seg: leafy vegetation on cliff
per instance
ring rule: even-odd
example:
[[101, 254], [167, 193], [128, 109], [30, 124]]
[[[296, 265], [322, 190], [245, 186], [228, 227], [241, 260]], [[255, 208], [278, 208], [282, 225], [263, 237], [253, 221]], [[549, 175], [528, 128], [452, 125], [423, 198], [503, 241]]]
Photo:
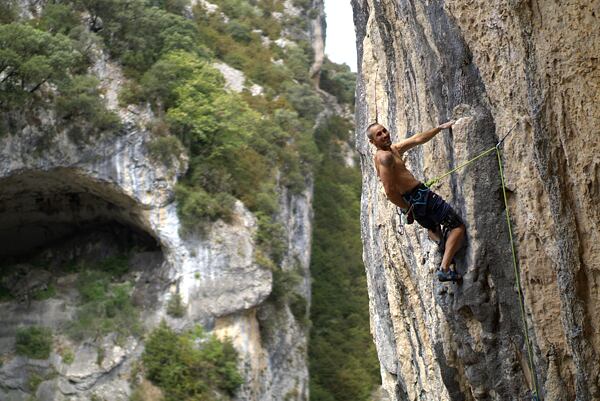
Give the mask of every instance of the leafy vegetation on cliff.
[[142, 358], [146, 377], [163, 390], [165, 401], [225, 400], [234, 395], [235, 391], [243, 382], [242, 378], [237, 369], [237, 353], [229, 341], [222, 342], [212, 335], [205, 334], [201, 327], [197, 326], [192, 330], [179, 334], [175, 333], [164, 321], [149, 335]]
[[367, 286], [361, 255], [360, 229], [359, 222], [361, 177], [358, 168], [345, 166], [343, 142], [347, 142], [352, 127], [347, 120], [333, 116], [317, 129], [315, 136], [319, 149], [323, 156], [315, 174], [314, 210], [315, 215], [311, 264], [311, 275], [313, 279], [311, 314], [312, 326], [309, 349], [311, 401], [354, 401], [367, 400], [380, 381], [379, 367], [370, 333]]
[[54, 109], [57, 115], [57, 129], [65, 129], [76, 140], [82, 139], [84, 129], [88, 136], [119, 129], [121, 123], [115, 113], [108, 111], [100, 97], [97, 79], [87, 74], [86, 70], [90, 65], [90, 48], [97, 42], [94, 34], [85, 30], [69, 7], [57, 4], [49, 4], [39, 18], [27, 21], [13, 21], [16, 17], [16, 12], [10, 12], [10, 7], [0, 24], [0, 114], [3, 118], [0, 123], [0, 133], [17, 131], [21, 121], [27, 119], [26, 113], [40, 107]]
[[[316, 173], [315, 196], [315, 233], [312, 268], [314, 279], [310, 356], [312, 400], [366, 400], [378, 377], [369, 330], [366, 287], [359, 249], [358, 201], [360, 181], [357, 170], [345, 166], [337, 145], [347, 140], [349, 126], [343, 119], [331, 118], [314, 131], [315, 119], [325, 106], [308, 74], [314, 55], [306, 36], [308, 17], [315, 17], [310, 1], [295, 0], [291, 3], [303, 10], [298, 17], [284, 14], [282, 0], [213, 0], [219, 11], [212, 12], [198, 5], [191, 11], [184, 0], [67, 0], [47, 3], [40, 15], [21, 21], [15, 1], [0, 4], [0, 112], [6, 117], [0, 127], [4, 133], [18, 132], [16, 113], [46, 109], [57, 121], [52, 133], [67, 130], [76, 140], [89, 140], [99, 133], [118, 132], [121, 125], [115, 112], [106, 109], [102, 82], [89, 73], [104, 55], [122, 67], [127, 81], [119, 96], [120, 106], [149, 106], [154, 120], [142, 127], [153, 134], [147, 150], [152, 157], [166, 164], [186, 152], [190, 167], [175, 189], [180, 217], [187, 230], [200, 230], [209, 221], [231, 219], [234, 200], [239, 199], [258, 217], [257, 262], [274, 269], [274, 289], [268, 301], [279, 307], [287, 304], [301, 326], [309, 328], [306, 298], [296, 290], [302, 278], [297, 270], [284, 272], [278, 268], [286, 251], [282, 226], [276, 221], [281, 186], [296, 194], [305, 189], [309, 175]], [[164, 390], [169, 399], [206, 399], [214, 391], [230, 395], [239, 384], [231, 345], [220, 345], [197, 332], [178, 335], [163, 325], [150, 337], [144, 358], [150, 379]], [[104, 271], [82, 271], [80, 289], [82, 303], [76, 324], [70, 326], [70, 334], [77, 339], [121, 330], [122, 335], [139, 334], [135, 317], [128, 284], [115, 284]], [[320, 87], [337, 97], [340, 103], [354, 103], [354, 76], [347, 67], [324, 61]], [[231, 92], [214, 64], [220, 60], [243, 72], [248, 80], [242, 93]], [[196, 347], [198, 341], [209, 345]]]
[[17, 331], [16, 338], [16, 353], [33, 359], [46, 359], [49, 357], [52, 350], [52, 345], [53, 335], [51, 330], [47, 327], [35, 326], [29, 326], [31, 327], [22, 328]]
[[116, 333], [121, 340], [129, 336], [141, 336], [143, 331], [139, 316], [139, 309], [134, 304], [132, 299], [133, 285], [125, 276], [129, 270], [129, 257], [125, 254], [107, 256], [93, 264], [73, 261], [69, 266], [65, 267], [65, 273], [77, 273], [76, 287], [79, 297], [75, 318], [64, 327], [64, 333], [74, 340], [79, 341], [101, 338], [110, 333]]
[[[43, 128], [50, 134], [67, 130], [75, 140], [85, 141], [100, 133], [119, 131], [120, 123], [116, 114], [106, 109], [101, 81], [87, 73], [92, 66], [97, 70], [103, 53], [122, 67], [127, 79], [120, 97], [121, 107], [130, 104], [151, 105], [155, 118], [147, 127], [154, 135], [147, 148], [153, 158], [167, 163], [185, 152], [189, 158], [189, 169], [178, 185], [176, 193], [181, 218], [186, 230], [202, 230], [207, 221], [230, 218], [235, 198], [239, 199], [258, 216], [259, 240], [266, 256], [276, 263], [281, 256], [281, 245], [276, 238], [280, 229], [274, 218], [277, 208], [278, 188], [284, 186], [294, 193], [302, 191], [318, 155], [312, 137], [314, 119], [323, 104], [309, 84], [308, 69], [313, 57], [310, 45], [305, 41], [297, 45], [289, 41], [284, 45], [275, 43], [285, 28], [293, 34], [307, 18], [301, 16], [291, 17], [284, 15], [282, 1], [260, 0], [253, 4], [237, 0], [220, 0], [213, 2], [219, 7], [217, 12], [210, 12], [199, 5], [190, 10], [186, 1], [139, 0], [121, 1], [65, 0], [48, 4], [40, 11], [31, 10], [33, 18], [21, 19], [17, 2], [4, 3], [0, 29], [0, 110], [4, 116], [0, 131], [7, 133], [18, 132], [28, 120], [23, 113], [33, 116], [42, 109], [48, 110], [57, 124]], [[262, 85], [262, 94], [236, 93], [226, 89], [223, 77], [212, 65], [219, 58], [244, 72], [250, 84]]]

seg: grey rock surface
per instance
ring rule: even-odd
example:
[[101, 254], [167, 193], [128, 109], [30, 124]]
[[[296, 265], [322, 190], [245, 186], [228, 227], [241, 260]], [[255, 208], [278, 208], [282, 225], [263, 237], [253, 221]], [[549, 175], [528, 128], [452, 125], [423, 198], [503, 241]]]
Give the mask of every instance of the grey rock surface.
[[[159, 258], [137, 254], [133, 269], [137, 282], [134, 297], [143, 306], [143, 324], [149, 331], [165, 318], [175, 328], [184, 329], [200, 323], [236, 337], [242, 365], [251, 358], [250, 349], [262, 349], [261, 337], [243, 327], [235, 333], [235, 316], [248, 314], [263, 303], [271, 291], [272, 272], [254, 262], [256, 219], [239, 201], [235, 206], [233, 223], [218, 222], [208, 229], [206, 236], [183, 236], [173, 193], [177, 178], [186, 168], [185, 157], [167, 166], [150, 158], [146, 145], [151, 138], [145, 123], [153, 117], [146, 110], [119, 110], [125, 128], [117, 135], [92, 139], [89, 143], [75, 143], [64, 133], [49, 138], [43, 127], [52, 126], [54, 115], [40, 114], [41, 125], [28, 125], [19, 133], [11, 133], [0, 138], [0, 240], [14, 245], [3, 247], [3, 256], [15, 255], [75, 233], [82, 226], [92, 227], [99, 221], [126, 227], [157, 245]], [[134, 338], [120, 345], [111, 337], [101, 344], [103, 358], [99, 358], [97, 345], [82, 344], [73, 348], [74, 360], [70, 365], [62, 364], [56, 353], [38, 369], [56, 371], [58, 378], [40, 383], [36, 395], [40, 399], [90, 401], [94, 395], [108, 401], [128, 401], [132, 385], [124, 378], [130, 373], [132, 360], [139, 359], [141, 350]], [[0, 400], [25, 400], [33, 394], [28, 386], [29, 372], [41, 362], [14, 357], [14, 337], [19, 327], [35, 324], [57, 329], [71, 320], [75, 312], [74, 295], [31, 302], [0, 302], [1, 319], [0, 338], [2, 363], [0, 367]], [[258, 392], [240, 396], [240, 400], [280, 399], [297, 388], [303, 389], [295, 399], [307, 399], [306, 332], [298, 328], [293, 316], [287, 312], [285, 340], [266, 349], [260, 363], [250, 365], [244, 370], [247, 386], [257, 388]], [[289, 246], [287, 258], [301, 261], [306, 276], [302, 292], [309, 296], [308, 262], [310, 253], [311, 189], [306, 194], [282, 198], [282, 205], [294, 210], [281, 211]], [[17, 299], [44, 286], [48, 278], [43, 269], [30, 278], [27, 272], [7, 279], [22, 283], [13, 287]], [[184, 318], [172, 318], [166, 314], [167, 304], [175, 292], [180, 294], [186, 307]], [[293, 347], [293, 362], [270, 363], [270, 353], [284, 354], [278, 347]], [[111, 90], [119, 90], [114, 76], [98, 67], [98, 76], [106, 76], [108, 102], [112, 98]], [[68, 275], [57, 279], [59, 285], [72, 288], [73, 284]], [[250, 324], [258, 329], [258, 322], [254, 317]], [[153, 265], [152, 275], [144, 271]], [[262, 369], [264, 363], [269, 365], [269, 370]]]
[[[292, 312], [289, 306], [265, 302], [272, 290], [272, 272], [256, 263], [254, 236], [257, 226], [256, 219], [240, 201], [236, 203], [232, 223], [216, 222], [206, 230], [206, 235], [182, 235], [173, 188], [187, 168], [187, 155], [174, 155], [168, 165], [153, 159], [147, 147], [152, 138], [150, 127], [155, 117], [150, 107], [119, 105], [118, 94], [127, 80], [120, 68], [100, 48], [92, 48], [94, 63], [89, 72], [100, 78], [102, 94], [108, 108], [116, 112], [123, 123], [123, 129], [114, 135], [103, 135], [84, 141], [74, 140], [65, 132], [55, 130], [57, 116], [51, 111], [37, 110], [34, 119], [0, 138], [0, 241], [11, 245], [0, 248], [0, 257], [8, 259], [51, 243], [44, 256], [58, 265], [75, 257], [90, 263], [102, 256], [117, 254], [120, 248], [111, 245], [112, 237], [99, 229], [125, 235], [128, 244], [150, 246], [132, 254], [128, 276], [133, 286], [132, 299], [141, 309], [144, 328], [150, 331], [163, 319], [179, 331], [201, 323], [218, 336], [231, 338], [239, 354], [245, 381], [236, 400], [308, 400], [307, 327]], [[46, 326], [58, 332], [77, 316], [76, 273], [48, 277], [56, 266], [46, 266], [30, 276], [28, 272], [8, 279], [17, 300], [0, 304], [0, 400], [25, 400], [32, 396], [42, 400], [88, 401], [98, 399], [109, 401], [128, 400], [132, 390], [130, 380], [143, 350], [143, 338], [118, 338], [113, 334], [76, 343], [62, 335], [55, 336], [54, 345], [58, 347], [47, 360], [40, 361], [16, 356], [14, 352], [15, 333], [21, 327], [35, 325]], [[298, 269], [302, 278], [295, 291], [310, 303], [310, 281], [309, 268], [312, 222], [312, 181], [307, 176], [307, 190], [295, 195], [281, 189], [279, 220], [284, 229], [287, 248], [281, 268], [285, 270]], [[310, 40], [317, 51], [312, 73], [317, 74], [323, 59], [323, 0], [315, 0], [320, 11], [306, 32], [284, 30], [282, 40], [287, 46], [297, 39]], [[44, 288], [49, 280], [59, 289], [60, 296], [25, 303], [18, 300], [27, 294]], [[219, 65], [231, 89], [242, 90], [245, 78], [236, 70]], [[184, 317], [175, 318], [166, 313], [168, 302], [179, 293], [185, 306]], [[41, 12], [44, 2], [21, 0], [20, 4], [28, 17]], [[284, 12], [277, 15], [300, 16], [302, 11], [286, 0]], [[263, 324], [267, 320], [277, 325], [276, 335], [265, 338]], [[200, 4], [211, 12], [219, 12], [217, 5], [202, 0], [190, 2], [192, 6]], [[36, 390], [28, 387], [32, 370], [42, 379]], [[254, 96], [263, 92], [261, 86], [253, 85], [248, 88]], [[66, 361], [64, 350], [72, 350], [73, 362]]]
[[[357, 147], [361, 155], [363, 182], [361, 222], [370, 299], [372, 329], [380, 360], [384, 387], [392, 400], [527, 400], [536, 382], [540, 397], [549, 400], [577, 399], [583, 401], [600, 399], [598, 357], [600, 346], [597, 325], [599, 290], [595, 278], [599, 267], [598, 229], [600, 216], [593, 200], [599, 189], [599, 143], [597, 139], [600, 114], [594, 106], [599, 101], [600, 73], [595, 55], [600, 53], [599, 4], [579, 1], [562, 4], [511, 2], [353, 0], [359, 62], [357, 93]], [[468, 237], [464, 250], [458, 255], [458, 269], [465, 275], [461, 285], [439, 284], [433, 277], [441, 258], [423, 228], [402, 225], [398, 211], [386, 198], [373, 166], [374, 150], [367, 140], [364, 129], [377, 119], [391, 130], [395, 142], [452, 118], [460, 119], [451, 136], [447, 131], [406, 155], [407, 164], [420, 180], [432, 179], [493, 146], [514, 126], [502, 147], [510, 208], [535, 372], [530, 370], [505, 218], [497, 161], [493, 154], [445, 179], [435, 190], [453, 205], [466, 222]]]

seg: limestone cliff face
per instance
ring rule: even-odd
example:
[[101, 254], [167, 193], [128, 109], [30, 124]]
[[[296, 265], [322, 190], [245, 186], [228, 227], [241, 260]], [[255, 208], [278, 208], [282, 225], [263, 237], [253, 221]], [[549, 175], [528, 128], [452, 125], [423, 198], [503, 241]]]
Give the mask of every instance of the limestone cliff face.
[[[92, 71], [101, 81], [107, 106], [118, 113], [125, 126], [118, 135], [95, 138], [84, 143], [75, 141], [63, 132], [48, 134], [57, 119], [52, 112], [39, 111], [33, 120], [23, 123], [23, 129], [0, 137], [0, 238], [5, 245], [0, 248], [2, 258], [45, 247], [54, 259], [80, 251], [91, 258], [107, 250], [107, 244], [95, 238], [122, 234], [136, 245], [148, 245], [150, 251], [135, 252], [132, 270], [133, 292], [143, 310], [141, 319], [146, 329], [151, 331], [163, 318], [175, 329], [188, 328], [199, 323], [218, 336], [231, 338], [240, 356], [240, 365], [245, 381], [237, 395], [237, 400], [308, 400], [307, 327], [291, 310], [289, 305], [275, 305], [267, 301], [273, 285], [272, 272], [256, 262], [254, 237], [257, 227], [256, 218], [240, 202], [236, 202], [232, 223], [216, 222], [202, 236], [182, 235], [173, 190], [178, 178], [187, 168], [186, 156], [173, 157], [169, 166], [152, 158], [147, 146], [152, 136], [148, 127], [154, 116], [150, 110], [132, 106], [120, 108], [116, 98], [125, 80], [119, 67], [99, 50]], [[58, 278], [56, 286], [70, 290], [48, 300], [28, 302], [0, 302], [0, 399], [24, 400], [34, 396], [40, 400], [128, 400], [132, 390], [131, 381], [144, 346], [143, 341], [132, 336], [123, 341], [111, 334], [93, 342], [72, 343], [66, 336], [57, 336], [54, 342], [73, 350], [73, 361], [68, 364], [55, 348], [48, 360], [40, 361], [17, 356], [13, 352], [16, 331], [20, 326], [36, 324], [59, 329], [76, 316], [76, 296], [73, 292], [74, 275]], [[312, 224], [312, 181], [307, 176], [307, 189], [298, 195], [280, 188], [278, 221], [282, 224], [286, 249], [280, 269], [298, 271], [302, 278], [294, 289], [306, 299], [306, 309], [310, 301], [309, 267]], [[185, 308], [183, 317], [175, 318], [166, 313], [168, 305], [174, 294], [180, 294]], [[32, 371], [43, 381], [32, 391], [30, 380]], [[77, 237], [77, 245], [55, 243], [73, 235]], [[33, 271], [30, 276], [46, 277], [47, 270]], [[262, 325], [276, 325], [271, 333], [266, 333]], [[311, 34], [322, 43], [321, 31]], [[323, 57], [321, 46], [318, 60]]]
[[[145, 147], [150, 134], [138, 125], [143, 118], [144, 111], [134, 110], [121, 113], [131, 121], [120, 136], [102, 139], [89, 144], [75, 144], [65, 136], [57, 135], [41, 154], [36, 152], [45, 135], [34, 126], [29, 126], [23, 135], [9, 135], [0, 140], [1, 173], [0, 178], [0, 233], [3, 243], [3, 257], [41, 247], [51, 247], [56, 254], [62, 250], [51, 244], [87, 227], [86, 233], [107, 226], [137, 233], [154, 248], [150, 262], [141, 260], [135, 269], [135, 296], [144, 304], [142, 320], [148, 331], [165, 318], [172, 327], [182, 329], [200, 323], [220, 336], [232, 338], [241, 358], [239, 362], [246, 381], [238, 395], [239, 400], [263, 400], [280, 399], [287, 394], [296, 394], [292, 399], [307, 399], [306, 330], [285, 307], [283, 316], [273, 317], [269, 311], [264, 319], [275, 319], [284, 340], [271, 344], [261, 338], [256, 311], [272, 291], [272, 272], [255, 262], [255, 217], [238, 201], [232, 224], [215, 223], [204, 237], [182, 236], [173, 191], [177, 175], [185, 166], [185, 160], [169, 168], [151, 159]], [[16, 330], [21, 326], [35, 324], [58, 330], [75, 317], [75, 296], [62, 294], [46, 301], [0, 303], [2, 363], [0, 367], [0, 399], [24, 400], [29, 396], [28, 373], [33, 371], [46, 380], [37, 388], [36, 396], [42, 400], [89, 399], [95, 395], [107, 400], [128, 400], [131, 389], [129, 381], [135, 363], [143, 350], [143, 342], [130, 336], [123, 345], [111, 334], [100, 340], [100, 344], [74, 344], [60, 335], [56, 341], [74, 350], [74, 361], [67, 365], [55, 350], [48, 361], [39, 361], [12, 355]], [[310, 188], [301, 195], [283, 195], [281, 201], [281, 221], [284, 225], [288, 247], [283, 268], [292, 268], [292, 263], [299, 262], [305, 277], [300, 290], [308, 299], [310, 291], [308, 273], [312, 210]], [[173, 318], [166, 313], [169, 300], [178, 292], [186, 306], [183, 318]], [[57, 284], [61, 288], [72, 288], [72, 278], [60, 277]], [[32, 273], [39, 278], [45, 270]], [[45, 124], [52, 125], [51, 115]], [[65, 246], [65, 252], [73, 252]]]
[[[384, 386], [393, 400], [525, 400], [536, 380], [540, 398], [547, 400], [600, 400], [598, 312], [600, 307], [598, 281], [600, 264], [598, 195], [600, 174], [599, 109], [600, 3], [583, 1], [553, 2], [392, 1], [353, 0], [359, 58], [357, 109], [357, 142], [363, 169], [362, 231], [370, 297], [372, 329], [380, 360]], [[433, 178], [490, 147], [515, 125], [502, 147], [509, 204], [536, 372], [530, 372], [506, 226], [497, 161], [493, 154], [448, 178], [436, 189], [465, 219], [469, 238], [458, 259], [458, 269], [465, 275], [462, 285], [439, 284], [432, 276], [441, 258], [421, 227], [402, 225], [397, 209], [388, 202], [375, 174], [372, 149], [363, 133], [367, 125], [375, 120], [376, 109], [379, 120], [394, 132], [394, 141], [452, 118], [462, 118], [450, 135], [447, 131], [407, 155], [408, 165], [420, 180]]]

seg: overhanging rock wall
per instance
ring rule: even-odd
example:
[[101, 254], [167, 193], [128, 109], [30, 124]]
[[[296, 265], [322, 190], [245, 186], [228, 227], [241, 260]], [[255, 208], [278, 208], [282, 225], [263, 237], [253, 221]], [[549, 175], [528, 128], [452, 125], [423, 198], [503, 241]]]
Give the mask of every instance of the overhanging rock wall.
[[[540, 397], [546, 400], [600, 400], [599, 365], [600, 327], [600, 258], [599, 157], [600, 47], [600, 3], [596, 1], [533, 2], [513, 1], [486, 2], [456, 1], [353, 0], [359, 59], [357, 99], [357, 142], [363, 169], [362, 232], [370, 298], [372, 329], [379, 355], [384, 386], [392, 400], [527, 400], [536, 376]], [[468, 232], [467, 245], [458, 257], [459, 270], [465, 275], [462, 285], [439, 284], [432, 275], [441, 258], [421, 227], [402, 225], [396, 208], [388, 202], [373, 165], [374, 151], [363, 132], [374, 119], [377, 110], [378, 120], [392, 130], [395, 141], [450, 119], [463, 117], [450, 135], [447, 130], [407, 155], [408, 167], [422, 180], [433, 178], [492, 146], [514, 126], [503, 147], [508, 196], [536, 373], [529, 369], [505, 217], [497, 161], [493, 153], [442, 182], [436, 190], [464, 217]]]

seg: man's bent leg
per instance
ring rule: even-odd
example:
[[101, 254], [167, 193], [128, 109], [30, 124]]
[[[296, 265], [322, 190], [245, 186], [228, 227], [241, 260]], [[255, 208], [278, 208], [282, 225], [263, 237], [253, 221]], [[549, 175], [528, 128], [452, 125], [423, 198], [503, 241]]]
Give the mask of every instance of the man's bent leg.
[[451, 262], [454, 256], [459, 249], [462, 245], [465, 235], [466, 229], [463, 223], [460, 225], [450, 230], [446, 243], [445, 250], [441, 264], [443, 271], [448, 271]]
[[429, 239], [437, 243], [439, 243], [442, 239], [441, 231], [438, 226], [438, 228], [434, 229], [428, 229], [428, 233]]

